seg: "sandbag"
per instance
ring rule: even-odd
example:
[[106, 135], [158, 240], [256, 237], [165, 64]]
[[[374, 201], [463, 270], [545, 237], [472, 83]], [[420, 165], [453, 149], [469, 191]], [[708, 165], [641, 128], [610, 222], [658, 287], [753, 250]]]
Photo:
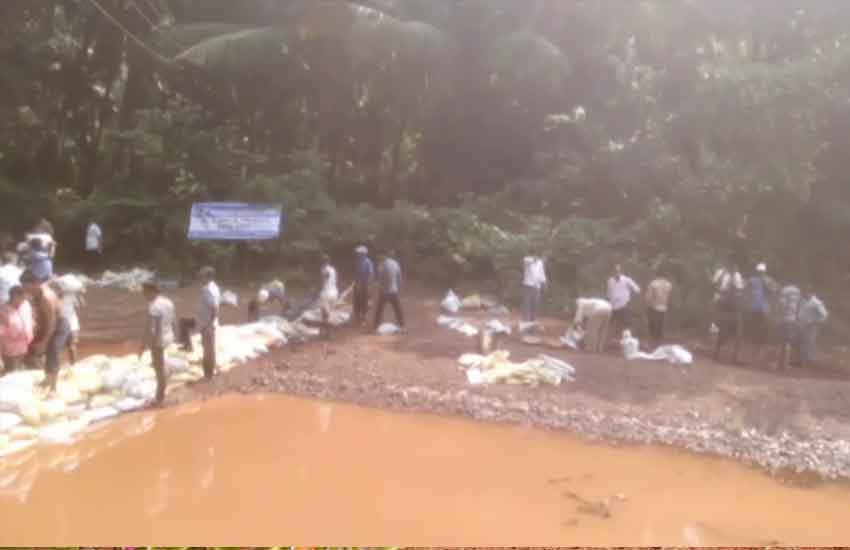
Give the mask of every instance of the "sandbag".
[[29, 426], [39, 426], [41, 423], [41, 416], [40, 409], [36, 400], [22, 405], [18, 410], [18, 413]]
[[66, 412], [66, 404], [60, 400], [56, 399], [52, 399], [39, 402], [37, 406], [39, 413], [41, 422], [50, 421], [63, 416]]
[[152, 380], [143, 380], [132, 385], [125, 386], [123, 393], [127, 396], [138, 399], [151, 399], [155, 397], [157, 384]]
[[113, 407], [118, 411], [122, 413], [125, 413], [134, 411], [139, 410], [144, 408], [146, 404], [146, 400], [131, 398], [124, 398], [114, 403]]
[[384, 336], [389, 336], [398, 334], [402, 331], [399, 326], [391, 323], [385, 323], [380, 325], [377, 331], [378, 334]]
[[234, 292], [229, 290], [223, 292], [221, 296], [221, 304], [236, 307], [238, 307], [239, 303], [239, 299], [238, 295]]
[[126, 384], [128, 376], [131, 372], [130, 367], [115, 365], [102, 374], [103, 386], [103, 390], [110, 392], [119, 391]]
[[30, 426], [19, 425], [9, 430], [8, 435], [12, 441], [23, 440], [27, 440], [34, 439], [38, 437], [38, 431], [34, 428]]
[[81, 415], [80, 419], [88, 424], [91, 424], [115, 417], [119, 414], [119, 411], [115, 408], [111, 406], [106, 406], [104, 407], [96, 408], [86, 411]]
[[455, 314], [459, 312], [462, 307], [461, 299], [452, 291], [454, 290], [449, 290], [446, 296], [441, 303], [441, 308], [445, 311], [449, 313]]
[[476, 294], [467, 297], [462, 300], [462, 307], [466, 309], [482, 309], [482, 301], [480, 295]]
[[175, 375], [188, 370], [189, 366], [188, 361], [181, 359], [173, 357], [165, 357], [165, 366], [166, 374], [169, 376]]
[[92, 397], [90, 401], [89, 406], [91, 409], [95, 409], [112, 406], [118, 399], [115, 395], [107, 394], [100, 394]]
[[81, 392], [74, 386], [66, 383], [60, 383], [57, 388], [56, 395], [57, 398], [68, 405], [82, 402], [85, 398]]
[[27, 388], [11, 386], [0, 387], [0, 412], [17, 412], [23, 406], [35, 403], [35, 397], [31, 388]]
[[12, 430], [24, 422], [20, 415], [14, 413], [4, 412], [0, 412], [0, 433], [4, 433], [8, 432]]
[[95, 394], [101, 392], [103, 388], [103, 377], [97, 369], [89, 365], [82, 365], [72, 368], [72, 373], [69, 382], [77, 388], [81, 392], [87, 394]]

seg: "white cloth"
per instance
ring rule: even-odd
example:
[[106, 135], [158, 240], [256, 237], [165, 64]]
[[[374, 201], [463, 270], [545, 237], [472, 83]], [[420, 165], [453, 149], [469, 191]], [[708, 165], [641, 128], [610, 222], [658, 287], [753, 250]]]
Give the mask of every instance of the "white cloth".
[[199, 330], [203, 330], [212, 325], [217, 327], [219, 323], [218, 317], [218, 313], [221, 303], [221, 293], [219, 287], [213, 280], [209, 282], [201, 288], [201, 300], [198, 319], [198, 326]]
[[724, 292], [730, 289], [730, 286], [737, 290], [743, 290], [745, 286], [744, 280], [741, 274], [737, 271], [733, 273], [725, 269], [720, 269], [715, 274], [713, 281], [719, 292]]
[[612, 305], [608, 301], [600, 299], [585, 299], [581, 298], [577, 300], [576, 314], [574, 320], [574, 324], [577, 326], [582, 324], [595, 315], [601, 312], [611, 313], [612, 309]]
[[323, 287], [320, 294], [319, 300], [321, 309], [328, 311], [332, 310], [336, 305], [339, 295], [337, 284], [337, 271], [332, 265], [327, 265], [322, 268], [323, 281]]
[[150, 305], [148, 311], [151, 320], [150, 333], [149, 337], [151, 342], [156, 345], [156, 338], [154, 321], [161, 320], [162, 339], [161, 344], [164, 348], [170, 345], [175, 341], [174, 329], [175, 315], [175, 307], [171, 300], [163, 296], [158, 296]]
[[631, 278], [622, 274], [619, 278], [613, 277], [609, 278], [607, 292], [609, 301], [614, 311], [623, 309], [630, 303], [632, 295], [640, 293], [641, 289]]
[[0, 267], [0, 306], [9, 302], [9, 293], [12, 287], [20, 285], [20, 277], [24, 271], [21, 268], [13, 264], [7, 264]]
[[523, 285], [539, 289], [546, 285], [547, 281], [545, 270], [545, 265], [543, 259], [537, 257], [529, 256], [524, 258], [523, 262], [524, 268]]
[[62, 316], [68, 321], [71, 332], [76, 333], [80, 331], [80, 325], [77, 308], [78, 310], [79, 301], [78, 294], [66, 292], [62, 294], [61, 302]]
[[86, 238], [85, 243], [86, 247], [86, 251], [99, 251], [102, 247], [102, 231], [99, 225], [95, 223], [90, 223], [86, 232]]

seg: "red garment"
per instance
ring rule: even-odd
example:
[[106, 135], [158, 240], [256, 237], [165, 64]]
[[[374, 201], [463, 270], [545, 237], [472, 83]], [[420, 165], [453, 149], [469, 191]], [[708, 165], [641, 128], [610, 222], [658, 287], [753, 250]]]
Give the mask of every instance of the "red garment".
[[34, 322], [31, 305], [28, 301], [24, 301], [17, 309], [10, 304], [5, 305], [0, 308], [0, 353], [5, 356], [12, 357], [18, 357], [26, 354], [34, 338]]

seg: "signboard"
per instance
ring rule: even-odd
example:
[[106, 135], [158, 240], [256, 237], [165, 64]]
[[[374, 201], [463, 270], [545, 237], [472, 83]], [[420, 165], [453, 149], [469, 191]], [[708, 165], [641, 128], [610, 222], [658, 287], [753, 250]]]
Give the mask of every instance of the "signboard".
[[282, 205], [230, 203], [195, 203], [192, 208], [188, 234], [189, 240], [223, 240], [227, 241], [272, 240], [279, 238], [282, 224]]

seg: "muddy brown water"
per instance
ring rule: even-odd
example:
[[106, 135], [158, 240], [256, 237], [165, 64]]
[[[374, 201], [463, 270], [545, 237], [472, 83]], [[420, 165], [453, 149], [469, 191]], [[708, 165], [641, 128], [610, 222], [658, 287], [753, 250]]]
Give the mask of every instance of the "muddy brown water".
[[589, 444], [566, 435], [522, 427], [479, 424], [459, 419], [397, 414], [342, 405], [277, 397], [233, 397], [166, 410], [126, 416], [87, 434], [77, 444], [66, 447], [44, 447], [0, 460], [0, 546], [77, 544], [110, 545], [133, 540], [134, 544], [261, 545], [274, 543], [346, 545], [361, 544], [476, 545], [487, 546], [521, 545], [841, 545], [850, 541], [850, 489], [841, 485], [822, 485], [809, 489], [783, 486], [762, 473], [734, 463], [657, 448], [619, 448]]

